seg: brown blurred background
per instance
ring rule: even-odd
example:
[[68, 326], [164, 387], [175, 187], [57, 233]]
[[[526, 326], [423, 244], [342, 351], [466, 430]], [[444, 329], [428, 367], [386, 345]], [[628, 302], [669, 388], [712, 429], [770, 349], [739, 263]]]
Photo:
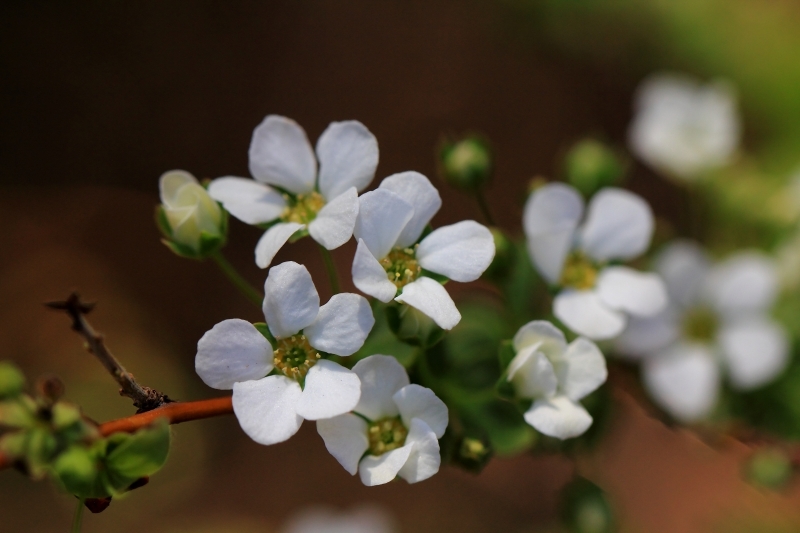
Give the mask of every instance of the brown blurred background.
[[[501, 226], [518, 234], [524, 186], [535, 175], [554, 176], [559, 158], [570, 144], [588, 133], [622, 146], [633, 92], [642, 71], [622, 62], [593, 63], [521, 28], [516, 11], [502, 4], [464, 0], [282, 1], [266, 2], [4, 2], [0, 7], [0, 207], [5, 221], [0, 236], [0, 358], [15, 360], [31, 377], [53, 371], [65, 380], [69, 396], [98, 421], [128, 415], [133, 410], [70, 330], [66, 317], [44, 311], [40, 303], [76, 289], [99, 304], [92, 318], [116, 354], [140, 381], [183, 400], [214, 396], [193, 371], [196, 340], [216, 322], [233, 316], [258, 321], [259, 315], [209, 264], [179, 259], [161, 245], [153, 220], [159, 174], [176, 167], [202, 177], [247, 176], [247, 150], [252, 130], [269, 112], [290, 116], [306, 128], [312, 143], [331, 120], [359, 119], [377, 136], [381, 150], [377, 179], [410, 168], [434, 177], [436, 144], [442, 133], [478, 130], [492, 139], [498, 170], [488, 198]], [[148, 486], [85, 520], [84, 532], [271, 532], [287, 517], [308, 504], [327, 503], [347, 508], [360, 501], [386, 505], [406, 531], [541, 531], [556, 518], [557, 491], [570, 479], [574, 466], [562, 457], [524, 457], [495, 461], [478, 477], [450, 468], [418, 486], [396, 483], [370, 489], [346, 474], [325, 449], [310, 422], [288, 443], [264, 448], [248, 440], [232, 417], [177, 426], [169, 464]], [[746, 451], [732, 444], [717, 452], [688, 434], [671, 432], [622, 396], [619, 411], [600, 450], [580, 462], [580, 471], [608, 490], [621, 515], [623, 532], [711, 532], [734, 523], [793, 528], [798, 498], [761, 493], [740, 481], [737, 460]], [[0, 532], [66, 532], [74, 502], [45, 483], [34, 484], [11, 471], [0, 473]], [[678, 219], [682, 194], [635, 166], [631, 186], [652, 201], [657, 214]], [[261, 232], [234, 221], [227, 256], [257, 285], [266, 277], [253, 263], [252, 250]], [[468, 197], [442, 187], [444, 207], [433, 221], [437, 225], [479, 216]], [[309, 239], [283, 249], [275, 262], [292, 259], [307, 263], [316, 280], [326, 279]], [[353, 246], [333, 252], [342, 272], [348, 272]], [[318, 283], [324, 301], [328, 286]]]

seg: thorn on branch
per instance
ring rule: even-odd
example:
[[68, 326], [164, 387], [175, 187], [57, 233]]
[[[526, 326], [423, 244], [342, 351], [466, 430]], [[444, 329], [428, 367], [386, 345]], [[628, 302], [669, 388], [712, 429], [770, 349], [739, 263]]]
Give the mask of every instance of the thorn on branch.
[[72, 321], [72, 329], [82, 335], [86, 341], [86, 347], [89, 352], [95, 355], [120, 386], [120, 395], [131, 398], [138, 413], [147, 412], [172, 401], [168, 396], [148, 387], [140, 386], [111, 353], [105, 345], [103, 336], [96, 332], [84, 316], [94, 309], [95, 303], [82, 302], [78, 294], [74, 292], [66, 300], [48, 302], [44, 305], [51, 309], [66, 312]]

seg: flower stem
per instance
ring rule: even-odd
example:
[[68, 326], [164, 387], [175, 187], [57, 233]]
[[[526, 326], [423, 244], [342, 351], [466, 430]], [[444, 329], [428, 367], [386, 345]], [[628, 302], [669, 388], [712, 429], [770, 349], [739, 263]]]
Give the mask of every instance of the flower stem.
[[482, 189], [478, 189], [475, 193], [475, 196], [480, 210], [483, 216], [486, 223], [491, 226], [495, 226], [495, 223], [490, 210]]
[[115, 433], [124, 432], [131, 433], [149, 425], [159, 418], [166, 418], [169, 424], [177, 424], [183, 422], [209, 418], [233, 413], [232, 397], [228, 396], [205, 400], [186, 402], [173, 402], [153, 410], [100, 424], [99, 431], [104, 437]]
[[82, 525], [82, 521], [84, 505], [84, 499], [80, 498], [78, 501], [76, 509], [74, 515], [71, 529], [71, 533], [80, 533]]
[[334, 295], [340, 293], [340, 287], [338, 275], [332, 256], [329, 250], [324, 247], [325, 246], [319, 245], [324, 264], [329, 277], [331, 289]]
[[242, 277], [239, 273], [223, 255], [219, 250], [209, 255], [226, 276], [239, 290], [242, 294], [259, 307], [262, 306], [263, 298], [259, 292]]

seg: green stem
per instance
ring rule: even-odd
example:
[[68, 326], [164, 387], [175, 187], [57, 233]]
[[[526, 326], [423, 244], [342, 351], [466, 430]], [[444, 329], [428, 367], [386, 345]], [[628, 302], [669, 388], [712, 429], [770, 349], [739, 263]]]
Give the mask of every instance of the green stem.
[[338, 275], [332, 256], [329, 250], [324, 247], [325, 246], [319, 245], [324, 264], [329, 277], [331, 289], [334, 295], [340, 293], [340, 287]]
[[475, 194], [478, 205], [486, 223], [491, 226], [495, 226], [496, 225], [492, 216], [484, 195], [482, 189], [478, 189]]
[[71, 529], [71, 533], [80, 533], [82, 525], [83, 510], [85, 506], [84, 499], [80, 498], [78, 501], [77, 507], [75, 511]]
[[210, 255], [210, 256], [221, 270], [243, 295], [260, 308], [263, 301], [262, 295], [242, 277], [239, 273], [223, 255], [219, 250]]

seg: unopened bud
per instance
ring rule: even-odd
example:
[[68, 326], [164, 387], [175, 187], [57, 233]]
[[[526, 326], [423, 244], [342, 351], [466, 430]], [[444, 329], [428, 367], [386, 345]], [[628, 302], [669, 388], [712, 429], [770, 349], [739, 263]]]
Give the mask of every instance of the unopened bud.
[[443, 179], [451, 185], [457, 188], [468, 191], [474, 191], [487, 184], [491, 177], [493, 169], [491, 150], [486, 142], [475, 136], [470, 136], [455, 142], [445, 141], [440, 151], [440, 168]]
[[25, 385], [25, 378], [21, 371], [12, 363], [8, 361], [0, 361], [0, 399], [8, 398], [16, 396], [21, 393]]
[[48, 376], [38, 379], [36, 386], [37, 390], [42, 399], [46, 400], [48, 404], [53, 404], [59, 400], [65, 393], [65, 387], [61, 379], [55, 376]]
[[619, 184], [625, 175], [626, 166], [614, 151], [599, 141], [588, 139], [578, 143], [571, 148], [566, 157], [565, 164], [566, 180], [586, 196], [591, 196], [601, 188]]
[[615, 530], [612, 510], [604, 492], [598, 486], [584, 478], [579, 477], [569, 484], [564, 490], [562, 497], [562, 516], [569, 532], [576, 533], [610, 533]]
[[767, 448], [755, 452], [745, 465], [745, 476], [748, 481], [754, 484], [773, 489], [780, 489], [789, 481], [793, 472], [792, 465], [789, 457], [782, 450], [775, 448]]

